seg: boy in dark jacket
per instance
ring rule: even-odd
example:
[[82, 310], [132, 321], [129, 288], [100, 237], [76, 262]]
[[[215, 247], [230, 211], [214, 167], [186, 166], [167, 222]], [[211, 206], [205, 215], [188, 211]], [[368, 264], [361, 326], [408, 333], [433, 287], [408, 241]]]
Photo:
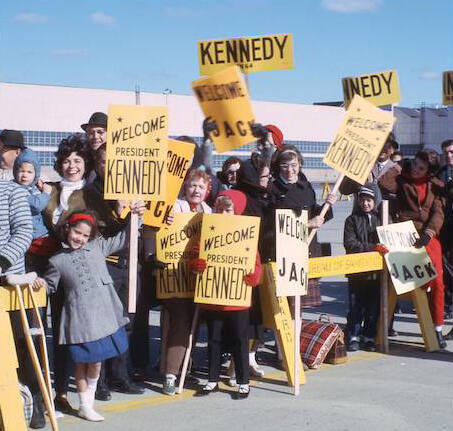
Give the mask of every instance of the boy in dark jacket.
[[[363, 336], [365, 350], [372, 351], [376, 350], [375, 341], [380, 301], [380, 290], [379, 275], [376, 271], [357, 274], [349, 274], [349, 310], [347, 318], [348, 342], [348, 351], [357, 351], [359, 347], [359, 336]], [[344, 235], [344, 246], [347, 253], [353, 253], [368, 252], [379, 249], [377, 232], [376, 227], [382, 224], [377, 212], [378, 202], [376, 202], [376, 195], [368, 183], [359, 189], [358, 196], [358, 208], [345, 220]]]

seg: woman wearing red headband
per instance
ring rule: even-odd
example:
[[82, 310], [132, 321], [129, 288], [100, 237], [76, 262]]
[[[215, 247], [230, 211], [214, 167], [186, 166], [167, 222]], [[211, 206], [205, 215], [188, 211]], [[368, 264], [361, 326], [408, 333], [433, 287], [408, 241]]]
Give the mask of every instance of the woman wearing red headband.
[[[36, 285], [41, 286], [45, 281], [49, 293], [62, 296], [62, 306], [59, 333], [58, 344], [67, 346], [71, 358], [75, 364], [75, 379], [80, 402], [79, 416], [90, 421], [101, 421], [105, 419], [93, 409], [95, 391], [102, 361], [126, 352], [128, 345], [124, 326], [128, 321], [124, 314], [121, 302], [114, 288], [113, 281], [108, 271], [105, 258], [112, 253], [123, 249], [128, 243], [128, 227], [112, 237], [97, 239], [97, 224], [94, 215], [87, 211], [79, 211], [70, 214], [66, 222], [61, 228], [63, 248], [51, 258], [44, 279], [37, 279]], [[144, 202], [133, 202], [130, 210], [142, 217], [145, 209]]]

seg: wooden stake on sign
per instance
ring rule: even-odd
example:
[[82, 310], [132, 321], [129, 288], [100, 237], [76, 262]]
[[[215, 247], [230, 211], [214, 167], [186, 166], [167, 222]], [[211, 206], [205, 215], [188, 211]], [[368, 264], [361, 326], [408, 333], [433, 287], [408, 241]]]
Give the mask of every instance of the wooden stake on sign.
[[180, 394], [182, 393], [187, 372], [188, 366], [192, 351], [194, 338], [198, 322], [199, 310], [200, 305], [196, 305], [195, 310], [194, 316], [192, 322], [188, 345], [186, 349], [183, 365], [182, 369], [178, 388], [177, 393]]
[[[129, 255], [128, 278], [128, 313], [136, 313], [137, 287], [138, 254], [138, 215], [131, 213], [130, 218], [130, 232]], [[135, 93], [136, 105], [140, 105], [140, 90], [138, 86], [136, 86]]]
[[295, 295], [294, 316], [295, 316], [294, 323], [294, 384], [295, 382], [294, 391], [294, 395], [297, 396], [300, 394], [300, 359], [300, 338], [301, 322], [300, 307], [301, 299], [300, 295]]
[[[340, 174], [331, 192], [331, 194], [336, 194], [345, 176], [344, 174]], [[319, 215], [322, 217], [324, 217], [328, 211], [330, 209], [331, 205], [327, 203], [325, 203]], [[309, 234], [308, 243], [310, 245], [317, 231], [317, 229], [313, 228]]]
[[[388, 326], [389, 322], [388, 317], [388, 296], [389, 278], [388, 271], [384, 269], [380, 275], [380, 322], [381, 326], [380, 331], [380, 349], [382, 352], [387, 354], [389, 352], [388, 331]], [[382, 219], [382, 225], [385, 225], [389, 224], [389, 200], [382, 200], [382, 209], [381, 213]]]

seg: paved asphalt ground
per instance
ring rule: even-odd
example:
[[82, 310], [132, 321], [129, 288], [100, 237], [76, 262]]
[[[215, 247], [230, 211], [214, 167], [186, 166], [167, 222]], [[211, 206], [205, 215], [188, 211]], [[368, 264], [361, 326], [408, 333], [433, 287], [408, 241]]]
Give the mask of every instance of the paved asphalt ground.
[[[161, 380], [150, 368], [150, 376], [145, 385], [145, 395], [135, 396], [114, 393], [111, 402], [97, 402], [96, 408], [107, 418], [103, 423], [91, 423], [69, 415], [58, 421], [62, 431], [103, 430], [139, 431], [144, 430], [262, 430], [314, 430], [337, 431], [346, 430], [425, 431], [453, 430], [453, 341], [449, 342], [447, 350], [431, 353], [424, 352], [419, 326], [410, 303], [403, 303], [403, 314], [396, 314], [395, 329], [401, 334], [391, 340], [389, 355], [359, 351], [349, 355], [348, 362], [342, 365], [324, 365], [318, 370], [306, 371], [306, 384], [302, 386], [300, 396], [296, 398], [287, 384], [284, 372], [273, 367], [275, 356], [271, 337], [259, 354], [259, 360], [264, 361], [265, 378], [253, 382], [248, 400], [235, 401], [231, 399], [231, 388], [222, 384], [221, 391], [204, 398], [193, 398], [195, 384], [179, 396], [169, 397], [161, 394]], [[327, 313], [337, 322], [345, 322], [347, 306], [347, 287], [345, 277], [338, 276], [322, 280], [323, 306], [304, 311], [304, 319], [315, 319], [320, 312]], [[334, 254], [344, 253], [342, 242], [343, 223], [351, 208], [351, 202], [339, 202], [335, 208], [335, 219], [324, 226], [320, 233], [321, 241], [331, 241]], [[195, 362], [199, 371], [198, 376], [203, 379], [206, 370], [205, 353], [205, 334], [201, 334], [201, 340], [196, 349]], [[153, 361], [157, 361], [159, 311], [153, 311], [150, 317]], [[68, 398], [77, 407], [77, 395], [71, 392]], [[450, 320], [444, 329], [445, 333], [453, 324]], [[45, 430], [51, 430], [49, 423]]]

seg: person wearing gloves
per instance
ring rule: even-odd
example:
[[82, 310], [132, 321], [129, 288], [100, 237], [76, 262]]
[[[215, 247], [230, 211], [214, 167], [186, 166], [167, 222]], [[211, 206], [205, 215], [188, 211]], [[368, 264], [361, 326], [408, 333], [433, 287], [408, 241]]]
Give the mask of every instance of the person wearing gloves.
[[383, 177], [383, 185], [389, 190], [397, 195], [398, 209], [398, 218], [400, 222], [412, 220], [420, 236], [415, 245], [418, 248], [425, 246], [428, 254], [432, 261], [438, 276], [426, 286], [430, 289], [429, 296], [431, 312], [438, 341], [441, 348], [446, 348], [446, 342], [442, 333], [442, 329], [444, 322], [444, 290], [442, 256], [442, 249], [438, 237], [444, 221], [445, 200], [444, 195], [444, 183], [433, 176], [438, 170], [438, 166], [434, 162], [435, 160], [428, 151], [421, 150], [417, 153], [410, 166], [405, 168], [400, 175], [394, 178], [387, 176]]
[[[97, 238], [98, 230], [95, 216], [89, 210], [72, 212], [61, 227], [62, 249], [50, 259], [48, 268], [43, 277], [36, 280], [34, 286], [39, 287], [46, 285], [49, 293], [53, 294], [62, 289], [63, 300], [60, 323], [59, 338], [55, 342], [66, 345], [70, 356], [75, 365], [75, 380], [80, 403], [78, 413], [80, 417], [90, 421], [100, 422], [105, 419], [94, 410], [94, 398], [102, 361], [123, 354], [127, 349], [128, 345], [125, 327], [128, 321], [108, 270], [105, 258], [111, 254], [126, 247], [129, 241], [129, 230], [127, 226], [116, 235], [108, 238]], [[132, 202], [130, 211], [142, 217], [146, 208], [144, 202]]]
[[[380, 278], [378, 272], [367, 272], [358, 274], [348, 274], [349, 309], [347, 317], [347, 326], [348, 340], [347, 347], [348, 351], [357, 351], [360, 346], [359, 341], [362, 334], [364, 350], [371, 351], [376, 351], [375, 339], [377, 332], [377, 326], [380, 303]], [[347, 253], [356, 253], [367, 252], [375, 250], [385, 253], [386, 249], [384, 245], [379, 243], [376, 227], [382, 224], [377, 210], [379, 203], [376, 199], [376, 192], [370, 187], [370, 183], [367, 183], [358, 190], [358, 206], [346, 220], [344, 228], [344, 246]]]
[[[204, 316], [208, 326], [208, 351], [209, 367], [208, 382], [205, 386], [198, 390], [195, 396], [204, 396], [218, 390], [218, 385], [220, 373], [222, 346], [227, 346], [231, 351], [234, 362], [238, 391], [235, 395], [234, 399], [244, 399], [248, 397], [250, 391], [249, 382], [249, 307], [209, 305], [204, 305], [205, 312]], [[220, 193], [215, 201], [214, 212], [224, 214], [242, 215], [246, 206], [246, 196], [238, 190], [225, 190]], [[257, 252], [254, 271], [244, 276], [244, 282], [250, 286], [256, 286], [260, 283], [262, 269], [259, 254]], [[204, 259], [197, 258], [192, 260], [189, 265], [193, 272], [203, 273], [207, 265]]]

